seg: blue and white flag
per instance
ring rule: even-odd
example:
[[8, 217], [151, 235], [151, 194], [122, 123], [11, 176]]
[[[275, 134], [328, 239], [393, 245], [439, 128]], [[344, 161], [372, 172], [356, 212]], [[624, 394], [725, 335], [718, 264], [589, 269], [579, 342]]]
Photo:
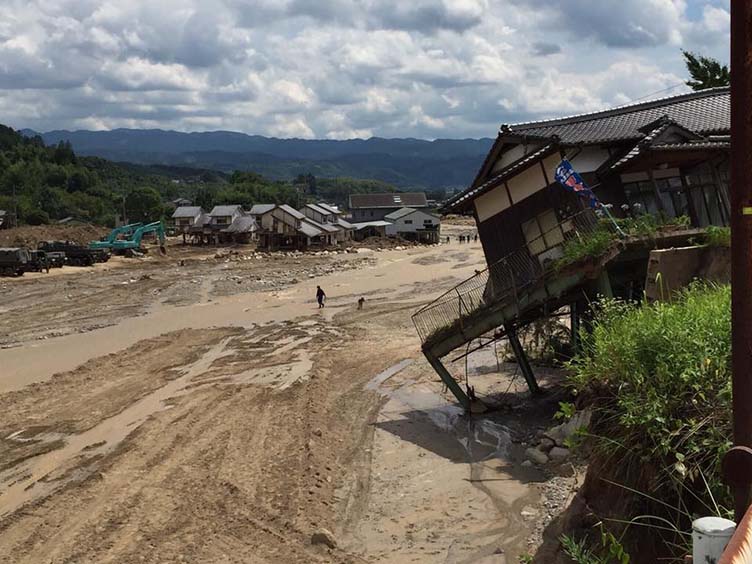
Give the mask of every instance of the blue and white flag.
[[555, 174], [555, 180], [561, 184], [565, 188], [585, 198], [588, 198], [590, 207], [595, 209], [599, 207], [600, 203], [591, 189], [587, 186], [582, 178], [574, 169], [571, 164], [567, 159], [563, 159], [556, 169]]

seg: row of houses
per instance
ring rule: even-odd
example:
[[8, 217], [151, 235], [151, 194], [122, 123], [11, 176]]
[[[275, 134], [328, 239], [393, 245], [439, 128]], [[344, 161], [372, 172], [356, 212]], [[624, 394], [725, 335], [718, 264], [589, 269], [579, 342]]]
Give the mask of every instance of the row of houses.
[[[200, 206], [178, 206], [172, 215], [175, 230], [183, 236], [184, 242], [203, 244], [246, 243], [256, 239], [260, 248], [268, 250], [301, 249], [342, 245], [353, 240], [361, 240], [371, 236], [396, 237], [427, 243], [438, 243], [440, 230], [440, 219], [424, 210], [428, 205], [418, 207], [394, 207], [394, 197], [388, 194], [392, 206], [388, 208], [381, 207], [371, 208], [379, 219], [362, 222], [352, 222], [345, 218], [345, 213], [337, 207], [324, 203], [309, 203], [297, 210], [286, 204], [256, 204], [247, 212], [239, 205], [227, 205], [215, 206], [208, 214]], [[359, 212], [358, 217], [371, 217], [367, 208], [369, 201], [355, 198], [354, 204]], [[419, 201], [413, 197], [408, 201]]]

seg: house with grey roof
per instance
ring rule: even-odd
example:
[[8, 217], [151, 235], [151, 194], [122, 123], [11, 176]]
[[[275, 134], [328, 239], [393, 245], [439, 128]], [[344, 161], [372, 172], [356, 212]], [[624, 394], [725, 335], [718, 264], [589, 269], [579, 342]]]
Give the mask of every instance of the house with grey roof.
[[[663, 247], [682, 247], [704, 236], [706, 226], [729, 224], [730, 93], [728, 88], [713, 88], [570, 117], [501, 126], [494, 144], [471, 185], [445, 202], [442, 212], [473, 215], [488, 266], [412, 315], [426, 357], [452, 392], [467, 409], [471, 401], [442, 364], [441, 358], [485, 335], [488, 343], [508, 339], [531, 391], [537, 391], [537, 383], [516, 334], [518, 329], [565, 306], [572, 312], [572, 327], [577, 325], [581, 312], [602, 295], [638, 300], [643, 295], [651, 250]], [[639, 219], [648, 214], [665, 223], [681, 217], [675, 224], [644, 235], [619, 236], [612, 221], [601, 219], [590, 206], [590, 200], [556, 182], [556, 172], [565, 157], [595, 193], [600, 214]], [[616, 234], [607, 250], [597, 256], [568, 260], [569, 245], [609, 231]]]
[[201, 207], [197, 206], [181, 206], [176, 208], [171, 217], [173, 221], [173, 226], [178, 232], [185, 233], [192, 227], [195, 226], [198, 221], [205, 213]]
[[172, 215], [176, 230], [183, 233], [184, 243], [189, 239], [192, 244], [240, 244], [250, 242], [255, 236], [257, 225], [254, 217], [244, 211], [241, 205], [220, 205], [215, 207], [207, 214], [202, 208], [194, 206], [183, 206], [176, 208]]
[[356, 223], [383, 220], [386, 215], [396, 211], [401, 208], [408, 207], [427, 210], [429, 206], [425, 193], [419, 192], [414, 193], [402, 192], [394, 192], [392, 193], [354, 194], [349, 195], [349, 208], [352, 222]]
[[387, 236], [398, 237], [406, 240], [415, 241], [428, 244], [436, 244], [439, 242], [441, 221], [439, 217], [419, 209], [404, 207], [385, 216], [384, 220], [390, 223], [385, 230]]
[[541, 236], [547, 227], [555, 225], [569, 213], [582, 208], [582, 199], [561, 188], [554, 180], [556, 168], [565, 156], [603, 203], [610, 204], [614, 215], [644, 212], [667, 217], [687, 216], [694, 226], [727, 225], [729, 221], [728, 165], [730, 150], [730, 94], [728, 88], [715, 88], [576, 116], [514, 125], [502, 125], [496, 141], [470, 187], [447, 201], [442, 210], [446, 212], [474, 214], [489, 263]]
[[317, 204], [309, 203], [302, 207], [299, 211], [304, 214], [307, 218], [321, 225], [327, 226], [327, 232], [331, 233], [333, 231], [328, 227], [334, 227], [333, 232], [336, 234], [334, 243], [342, 243], [353, 239], [353, 235], [355, 230], [354, 226], [341, 217], [342, 213], [336, 208], [326, 204], [316, 203]]
[[325, 247], [336, 243], [336, 237], [339, 230], [334, 224], [320, 223], [308, 217], [299, 211], [286, 204], [276, 204], [272, 205], [256, 206], [251, 210], [259, 226], [258, 237], [260, 249], [271, 250], [304, 250], [311, 247]]
[[208, 213], [210, 220], [209, 224], [212, 228], [221, 229], [226, 228], [236, 219], [244, 214], [242, 206], [238, 205], [217, 205]]

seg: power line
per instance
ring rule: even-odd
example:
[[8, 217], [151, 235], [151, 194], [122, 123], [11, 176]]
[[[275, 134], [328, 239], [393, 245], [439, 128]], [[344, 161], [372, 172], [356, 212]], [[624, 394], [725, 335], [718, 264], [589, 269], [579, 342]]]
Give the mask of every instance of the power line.
[[648, 94], [641, 97], [630, 100], [629, 104], [654, 96], [654, 95], [663, 93], [674, 89], [680, 86], [684, 86], [685, 84], [683, 81], [682, 83], [678, 83], [668, 87]]

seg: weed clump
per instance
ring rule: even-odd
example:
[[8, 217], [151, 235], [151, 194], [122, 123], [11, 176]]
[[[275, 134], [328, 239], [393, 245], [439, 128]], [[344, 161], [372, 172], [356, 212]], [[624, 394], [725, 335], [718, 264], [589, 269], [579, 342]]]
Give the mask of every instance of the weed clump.
[[718, 247], [731, 247], [731, 232], [729, 227], [709, 226], [706, 230], [706, 241], [708, 245]]
[[667, 507], [673, 507], [677, 530], [686, 530], [686, 523], [696, 514], [722, 514], [731, 504], [727, 489], [722, 483], [720, 467], [722, 458], [730, 446], [731, 428], [731, 294], [729, 286], [711, 286], [698, 283], [683, 291], [675, 302], [641, 305], [606, 299], [597, 309], [591, 333], [582, 333], [582, 351], [569, 363], [571, 384], [593, 408], [595, 422], [591, 431], [596, 453], [612, 467], [629, 468], [621, 476], [631, 476], [631, 482], [623, 485], [636, 491], [648, 492], [657, 514]]

